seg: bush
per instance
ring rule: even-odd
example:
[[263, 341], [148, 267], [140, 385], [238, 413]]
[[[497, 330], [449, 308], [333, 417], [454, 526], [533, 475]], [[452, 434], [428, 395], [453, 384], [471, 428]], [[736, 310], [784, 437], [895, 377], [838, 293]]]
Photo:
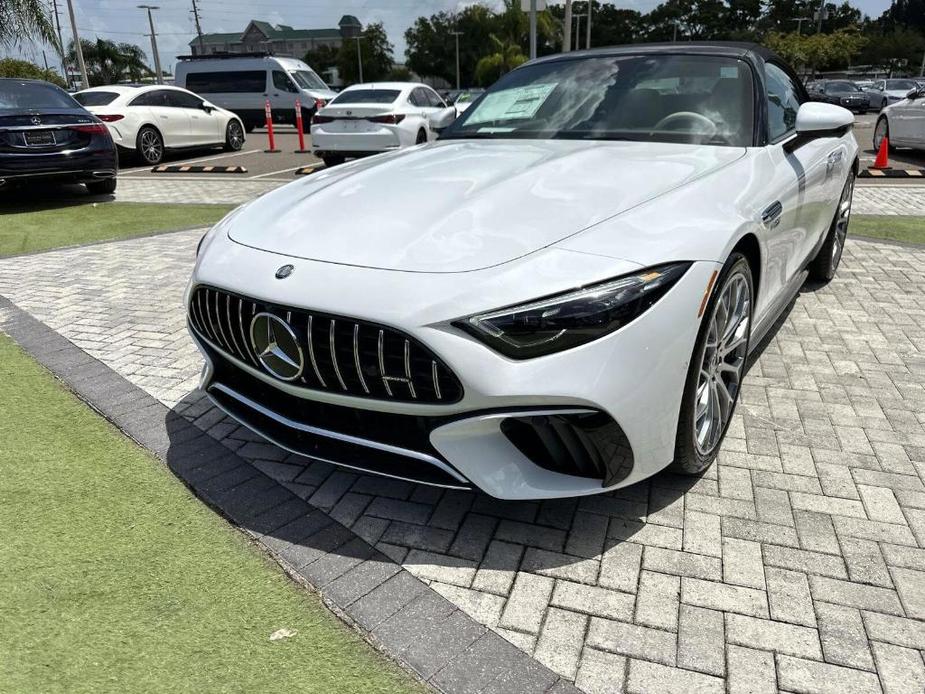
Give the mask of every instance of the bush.
[[4, 58], [0, 60], [0, 77], [32, 79], [38, 79], [47, 81], [62, 87], [66, 86], [65, 82], [58, 73], [50, 69], [46, 70], [30, 62], [11, 58]]

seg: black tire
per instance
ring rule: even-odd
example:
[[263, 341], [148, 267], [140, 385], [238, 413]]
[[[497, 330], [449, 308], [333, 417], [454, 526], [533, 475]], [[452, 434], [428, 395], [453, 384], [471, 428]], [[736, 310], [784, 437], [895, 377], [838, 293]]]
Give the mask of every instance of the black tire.
[[136, 153], [142, 163], [150, 165], [157, 165], [163, 160], [164, 152], [164, 142], [162, 137], [158, 130], [151, 126], [143, 126], [139, 131], [136, 137]]
[[423, 144], [427, 142], [427, 135], [424, 129], [419, 130], [417, 135], [415, 144]]
[[103, 179], [96, 181], [86, 182], [85, 185], [89, 193], [93, 195], [106, 195], [115, 193], [117, 182], [116, 176], [111, 178]]
[[881, 115], [876, 122], [872, 142], [875, 153], [879, 152], [881, 132], [881, 124], [883, 127], [882, 134], [888, 138], [888, 152], [892, 153], [895, 152], [895, 148], [893, 144], [889, 139], [890, 134], [889, 121], [885, 115]]
[[243, 125], [236, 119], [230, 119], [226, 127], [224, 150], [229, 151], [241, 151], [245, 140]]
[[847, 235], [851, 209], [855, 177], [853, 169], [843, 187], [842, 193], [826, 238], [818, 253], [808, 267], [809, 277], [813, 281], [828, 282], [834, 277], [841, 259]]
[[341, 156], [330, 155], [326, 155], [321, 158], [325, 164], [327, 168], [333, 167], [341, 164], [345, 162], [345, 157]]
[[[675, 456], [671, 468], [674, 472], [693, 475], [701, 473], [714, 462], [733, 416], [738, 399], [751, 337], [751, 322], [754, 299], [753, 279], [750, 265], [744, 255], [735, 251], [727, 260], [714, 285], [712, 295], [705, 310], [685, 382], [676, 437]], [[705, 395], [710, 402], [716, 373], [721, 380], [728, 371], [714, 369], [721, 363], [730, 364], [729, 357], [738, 368], [738, 378], [734, 385], [723, 380], [723, 392], [728, 393], [731, 399], [723, 422], [719, 388], [715, 388], [716, 406], [721, 421], [712, 420], [707, 446], [701, 445], [698, 434], [698, 405]], [[717, 338], [716, 347], [710, 347], [710, 338], [720, 317], [720, 310], [727, 305], [724, 301], [725, 294], [747, 288], [746, 304], [744, 310], [745, 322], [738, 320], [729, 337], [738, 345], [729, 354], [720, 358], [719, 348], [722, 344], [722, 335]], [[707, 379], [701, 392], [701, 373], [707, 373], [704, 361], [710, 362], [711, 378]], [[712, 414], [714, 410], [708, 405], [702, 414]], [[733, 310], [731, 314], [734, 319], [737, 314]], [[725, 334], [725, 325], [719, 329]], [[724, 313], [728, 319], [731, 312]]]

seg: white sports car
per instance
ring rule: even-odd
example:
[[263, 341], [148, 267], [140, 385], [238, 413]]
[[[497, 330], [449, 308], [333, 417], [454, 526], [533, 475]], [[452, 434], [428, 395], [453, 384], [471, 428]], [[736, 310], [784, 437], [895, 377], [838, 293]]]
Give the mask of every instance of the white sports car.
[[431, 87], [418, 83], [383, 82], [357, 84], [345, 89], [313, 116], [310, 130], [312, 152], [330, 166], [340, 164], [348, 157], [360, 157], [433, 141], [440, 130], [446, 127], [456, 118], [457, 112], [453, 106], [448, 106]]
[[433, 144], [353, 162], [285, 186], [232, 212], [203, 238], [186, 298], [190, 331], [206, 359], [201, 388], [228, 414], [287, 450], [359, 469], [447, 487], [473, 488], [506, 500], [595, 494], [636, 482], [668, 466], [695, 475], [715, 460], [736, 403], [749, 354], [809, 276], [824, 281], [834, 277], [846, 236], [858, 156], [851, 113], [839, 106], [810, 102], [796, 74], [775, 55], [755, 45], [678, 43], [628, 46], [540, 58], [506, 74]]
[[245, 142], [244, 127], [238, 115], [214, 105], [186, 89], [164, 85], [136, 86], [113, 85], [92, 88], [75, 93], [74, 98], [89, 111], [105, 122], [116, 145], [121, 149], [135, 154], [142, 163], [152, 165], [160, 163], [167, 149], [199, 148], [213, 146], [221, 146], [230, 151], [239, 151]]
[[897, 147], [908, 147], [925, 150], [925, 86], [920, 87], [916, 84], [915, 88], [909, 90], [902, 100], [891, 103], [882, 110], [876, 123], [873, 138], [873, 146], [875, 151], [879, 151], [883, 139], [887, 138], [890, 151]]

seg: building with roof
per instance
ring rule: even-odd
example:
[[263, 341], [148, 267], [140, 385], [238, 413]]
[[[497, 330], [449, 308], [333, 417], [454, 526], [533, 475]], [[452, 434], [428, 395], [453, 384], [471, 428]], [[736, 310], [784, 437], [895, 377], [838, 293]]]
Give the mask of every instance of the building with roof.
[[199, 38], [195, 38], [189, 43], [193, 55], [228, 53], [266, 52], [279, 56], [300, 58], [308, 51], [324, 45], [339, 47], [343, 41], [358, 35], [362, 32], [362, 25], [354, 15], [343, 15], [336, 28], [314, 29], [296, 29], [287, 25], [274, 25], [267, 22], [252, 19], [242, 32], [202, 34], [202, 51]]

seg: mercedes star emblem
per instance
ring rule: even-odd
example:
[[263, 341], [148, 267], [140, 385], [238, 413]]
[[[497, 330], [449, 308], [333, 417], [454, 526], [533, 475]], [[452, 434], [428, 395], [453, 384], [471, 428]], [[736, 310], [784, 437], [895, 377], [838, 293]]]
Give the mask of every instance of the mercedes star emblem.
[[276, 271], [275, 276], [278, 279], [284, 279], [290, 276], [294, 270], [294, 265], [288, 264], [281, 267]]
[[282, 319], [270, 313], [260, 312], [252, 320], [250, 330], [252, 346], [259, 361], [269, 373], [284, 381], [293, 381], [301, 375], [304, 365], [303, 352], [291, 327]]

